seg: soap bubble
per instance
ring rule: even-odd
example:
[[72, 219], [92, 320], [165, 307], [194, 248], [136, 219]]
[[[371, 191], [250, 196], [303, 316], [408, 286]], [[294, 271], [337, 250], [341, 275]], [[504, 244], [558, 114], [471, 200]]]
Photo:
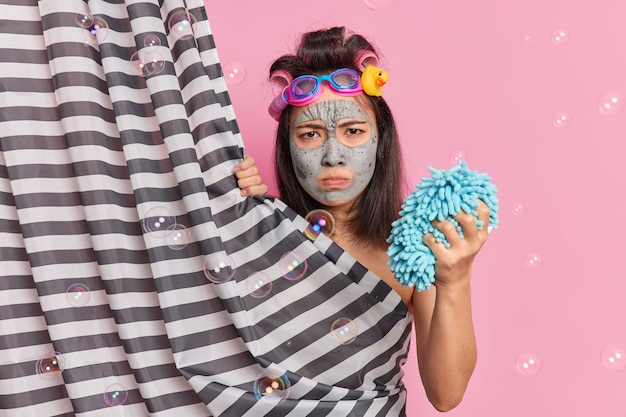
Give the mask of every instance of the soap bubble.
[[66, 299], [69, 304], [75, 307], [81, 307], [86, 305], [89, 303], [91, 294], [88, 286], [84, 284], [80, 283], [76, 283], [69, 286], [66, 291]]
[[331, 333], [337, 342], [341, 344], [349, 344], [353, 342], [356, 338], [358, 334], [358, 329], [356, 324], [351, 320], [347, 318], [342, 318], [335, 320], [331, 326]]
[[569, 38], [569, 34], [567, 30], [563, 28], [558, 28], [553, 31], [552, 36], [552, 42], [556, 45], [562, 45], [568, 42]]
[[153, 34], [148, 34], [144, 39], [144, 47], [149, 48], [151, 48], [161, 46], [161, 41], [159, 37], [157, 35]]
[[392, 0], [364, 0], [364, 4], [370, 9], [376, 11], [384, 9], [392, 3]]
[[247, 290], [250, 295], [255, 298], [261, 298], [267, 296], [271, 292], [272, 286], [272, 279], [266, 273], [262, 272], [257, 272], [251, 276], [247, 279], [246, 284]]
[[513, 214], [518, 215], [523, 214], [526, 210], [525, 204], [518, 202], [516, 203], [514, 203], [512, 207], [512, 212]]
[[164, 238], [173, 231], [176, 225], [176, 218], [168, 208], [160, 206], [157, 206], [147, 211], [141, 222], [142, 228], [144, 232], [149, 234], [154, 237], [159, 238]]
[[626, 366], [626, 352], [621, 346], [613, 345], [608, 345], [602, 353], [602, 362], [604, 366], [608, 369], [613, 370], [623, 370]]
[[543, 261], [540, 255], [539, 255], [535, 253], [529, 253], [525, 258], [525, 265], [530, 268], [537, 268], [541, 266]]
[[466, 161], [467, 156], [465, 150], [461, 149], [455, 149], [450, 153], [449, 158], [450, 162], [451, 162], [455, 165], [462, 161]]
[[204, 274], [212, 283], [224, 283], [232, 279], [235, 274], [235, 266], [232, 258], [223, 252], [217, 252], [206, 256], [204, 264]]
[[242, 83], [246, 78], [247, 73], [245, 68], [242, 64], [235, 62], [224, 63], [223, 70], [224, 76], [227, 83], [231, 85], [238, 85]]
[[278, 375], [278, 373], [267, 371], [259, 376], [254, 382], [253, 387], [254, 394], [257, 400], [269, 405], [275, 405], [285, 400], [289, 395], [291, 384], [286, 374]]
[[37, 361], [35, 365], [35, 371], [37, 375], [44, 379], [52, 379], [56, 378], [60, 376], [64, 369], [64, 359], [62, 355], [58, 352], [54, 351], [47, 354]]
[[176, 224], [168, 229], [168, 233], [165, 239], [166, 243], [168, 247], [174, 250], [181, 250], [188, 246], [191, 239], [191, 235], [188, 230], [185, 226], [180, 224]]
[[123, 385], [115, 383], [109, 386], [105, 389], [104, 398], [107, 405], [112, 406], [118, 406], [123, 404], [127, 400], [128, 396], [126, 389]]
[[553, 119], [553, 123], [554, 127], [559, 128], [563, 128], [568, 127], [571, 121], [571, 118], [569, 114], [565, 112], [558, 112], [554, 115]]
[[105, 40], [108, 35], [109, 29], [108, 23], [102, 17], [96, 17], [86, 14], [80, 13], [76, 15], [76, 22], [83, 30], [84, 36], [87, 42], [93, 44], [98, 44], [98, 39], [101, 41]]
[[193, 37], [193, 24], [197, 23], [194, 16], [186, 10], [181, 10], [183, 11], [178, 11], [172, 14], [168, 21], [168, 25], [170, 33], [171, 34], [178, 39], [184, 39], [188, 38]]
[[94, 20], [92, 16], [88, 14], [78, 13], [75, 17], [77, 25], [82, 29], [86, 29], [92, 26]]
[[531, 376], [537, 375], [541, 369], [541, 360], [538, 356], [530, 352], [526, 352], [521, 354], [517, 357], [516, 364], [516, 368], [518, 372], [524, 375]]
[[310, 223], [305, 230], [305, 234], [309, 239], [314, 240], [322, 233], [329, 235], [333, 234], [335, 227], [335, 219], [331, 213], [322, 209], [314, 210], [308, 213], [305, 218]]
[[154, 75], [162, 72], [166, 65], [165, 60], [160, 53], [154, 51], [140, 50], [131, 55], [130, 61], [132, 69], [136, 74], [141, 76]]
[[609, 91], [601, 96], [598, 103], [599, 109], [604, 115], [611, 116], [620, 113], [624, 107], [624, 97], [620, 92], [616, 91]]
[[292, 251], [287, 253], [280, 259], [278, 264], [281, 272], [284, 277], [289, 280], [297, 280], [303, 277], [307, 270], [307, 263], [306, 258], [302, 255], [296, 252]]

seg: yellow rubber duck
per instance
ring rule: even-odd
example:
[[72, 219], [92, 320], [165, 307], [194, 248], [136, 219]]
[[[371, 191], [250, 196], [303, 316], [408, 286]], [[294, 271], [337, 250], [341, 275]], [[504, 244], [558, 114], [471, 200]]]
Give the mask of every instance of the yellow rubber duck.
[[387, 72], [383, 70], [372, 65], [368, 65], [362, 73], [361, 76], [361, 84], [364, 92], [369, 95], [378, 97], [382, 95], [382, 91], [381, 87], [388, 81], [388, 76]]

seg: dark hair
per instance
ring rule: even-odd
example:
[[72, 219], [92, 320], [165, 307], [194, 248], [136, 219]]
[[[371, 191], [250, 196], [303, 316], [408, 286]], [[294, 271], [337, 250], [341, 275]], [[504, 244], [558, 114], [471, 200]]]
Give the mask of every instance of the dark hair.
[[[375, 115], [379, 140], [377, 150], [375, 171], [371, 181], [353, 205], [348, 222], [349, 232], [356, 241], [385, 247], [391, 228], [391, 223], [398, 218], [406, 185], [403, 175], [401, 153], [394, 120], [391, 111], [383, 98], [363, 95], [363, 100], [368, 100]], [[293, 78], [308, 74], [325, 74], [340, 68], [350, 68], [358, 70], [355, 60], [360, 51], [367, 50], [376, 53], [375, 49], [363, 36], [356, 34], [346, 35], [345, 27], [335, 27], [328, 29], [304, 33], [295, 55], [285, 55], [277, 59], [270, 67], [270, 77], [275, 71], [282, 70], [288, 72]], [[280, 197], [284, 202], [302, 216], [315, 209], [321, 208], [319, 203], [309, 195], [300, 185], [294, 173], [289, 144], [289, 119], [290, 105], [280, 116], [275, 145], [275, 174]]]

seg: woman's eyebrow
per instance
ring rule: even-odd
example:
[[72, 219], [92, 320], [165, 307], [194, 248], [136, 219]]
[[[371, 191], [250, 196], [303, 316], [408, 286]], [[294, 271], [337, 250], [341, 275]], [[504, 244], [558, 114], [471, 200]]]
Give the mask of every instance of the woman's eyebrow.
[[313, 129], [324, 129], [326, 124], [322, 121], [308, 121], [306, 122], [300, 123], [295, 126], [296, 129], [308, 128]]
[[351, 119], [347, 120], [343, 120], [336, 126], [341, 127], [348, 127], [356, 125], [368, 124], [369, 123], [365, 120], [354, 119]]

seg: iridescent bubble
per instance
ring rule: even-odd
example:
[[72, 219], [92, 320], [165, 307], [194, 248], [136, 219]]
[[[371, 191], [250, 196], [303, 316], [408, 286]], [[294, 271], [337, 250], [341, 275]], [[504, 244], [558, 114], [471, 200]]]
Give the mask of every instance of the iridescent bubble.
[[149, 48], [161, 46], [161, 41], [159, 37], [157, 35], [153, 34], [148, 34], [144, 39], [144, 47]]
[[211, 282], [218, 283], [224, 283], [232, 279], [235, 274], [235, 266], [232, 258], [223, 252], [217, 252], [206, 256], [204, 264], [204, 274]]
[[272, 406], [284, 401], [289, 395], [291, 384], [286, 374], [278, 375], [278, 373], [269, 372], [261, 374], [254, 382], [253, 387], [254, 394], [257, 400]]
[[168, 247], [174, 250], [181, 250], [188, 246], [191, 239], [191, 235], [188, 230], [185, 226], [180, 224], [176, 224], [168, 229], [168, 233], [165, 239], [166, 243]]
[[570, 125], [571, 119], [569, 114], [565, 112], [558, 112], [554, 115], [553, 119], [553, 123], [554, 127], [559, 128], [564, 128]]
[[331, 333], [337, 342], [341, 344], [349, 344], [353, 342], [356, 338], [358, 334], [358, 329], [356, 324], [351, 320], [347, 318], [340, 318], [335, 320], [331, 326]]
[[305, 257], [300, 254], [296, 252], [292, 251], [285, 254], [279, 261], [279, 267], [282, 274], [286, 279], [291, 280], [297, 280], [303, 277], [307, 270], [307, 262]]
[[242, 64], [235, 62], [224, 63], [223, 70], [224, 76], [227, 83], [231, 85], [238, 85], [242, 83], [246, 78], [247, 73], [245, 68]]
[[608, 345], [602, 353], [602, 362], [605, 367], [610, 370], [623, 370], [626, 366], [626, 351], [621, 346], [613, 345]]
[[54, 351], [47, 354], [36, 362], [35, 369], [36, 374], [45, 379], [52, 379], [56, 378], [60, 376], [64, 369], [64, 360], [62, 355], [58, 352]]
[[94, 20], [92, 16], [88, 14], [78, 13], [75, 17], [77, 25], [81, 28], [85, 29], [90, 27], [93, 23], [93, 19]]
[[117, 406], [122, 405], [126, 401], [128, 397], [128, 393], [123, 385], [117, 383], [109, 386], [105, 389], [104, 400], [108, 406]]
[[160, 206], [157, 206], [147, 211], [141, 222], [142, 230], [147, 233], [156, 238], [165, 238], [173, 231], [176, 225], [176, 218], [168, 208]]
[[553, 31], [552, 36], [552, 42], [556, 45], [562, 45], [568, 42], [569, 38], [569, 34], [567, 30], [563, 28], [558, 28]]
[[462, 149], [455, 149], [450, 153], [449, 158], [452, 163], [456, 165], [460, 162], [462, 161], [466, 161], [467, 155], [466, 157], [466, 152]]
[[271, 292], [272, 286], [272, 279], [266, 273], [262, 272], [258, 272], [250, 276], [246, 281], [246, 285], [248, 294], [255, 298], [262, 298], [266, 296]]
[[66, 299], [69, 304], [75, 307], [81, 307], [87, 305], [89, 302], [91, 293], [89, 288], [87, 285], [80, 283], [76, 283], [69, 286], [66, 291]]
[[598, 103], [599, 109], [604, 115], [611, 116], [620, 113], [624, 107], [624, 97], [620, 92], [616, 91], [609, 91], [601, 96]]
[[305, 230], [305, 234], [309, 239], [314, 240], [322, 233], [323, 233], [329, 236], [334, 233], [335, 225], [335, 219], [331, 213], [322, 209], [317, 209], [308, 213], [305, 218], [310, 223]]
[[524, 375], [531, 376], [537, 375], [541, 369], [541, 359], [536, 355], [529, 352], [525, 352], [520, 354], [517, 358], [516, 363], [516, 368], [518, 372]]
[[154, 75], [162, 72], [165, 67], [165, 60], [160, 53], [155, 51], [139, 50], [130, 57], [131, 67], [136, 74], [141, 76]]
[[364, 0], [364, 4], [370, 9], [376, 11], [384, 9], [392, 3], [392, 0]]
[[178, 11], [172, 14], [168, 21], [169, 32], [178, 39], [184, 39], [193, 37], [193, 24], [197, 23], [194, 16], [186, 10], [181, 10], [183, 11]]
[[526, 210], [526, 208], [524, 204], [520, 202], [519, 202], [512, 204], [512, 210], [511, 210], [513, 214], [518, 215], [523, 214]]
[[529, 253], [525, 258], [525, 265], [530, 268], [537, 268], [541, 266], [543, 261], [540, 255], [539, 255], [535, 253]]
[[98, 40], [103, 41], [108, 37], [109, 29], [108, 23], [102, 17], [96, 17], [86, 14], [76, 14], [76, 23], [84, 30], [83, 33], [87, 42], [93, 44], [97, 44]]

